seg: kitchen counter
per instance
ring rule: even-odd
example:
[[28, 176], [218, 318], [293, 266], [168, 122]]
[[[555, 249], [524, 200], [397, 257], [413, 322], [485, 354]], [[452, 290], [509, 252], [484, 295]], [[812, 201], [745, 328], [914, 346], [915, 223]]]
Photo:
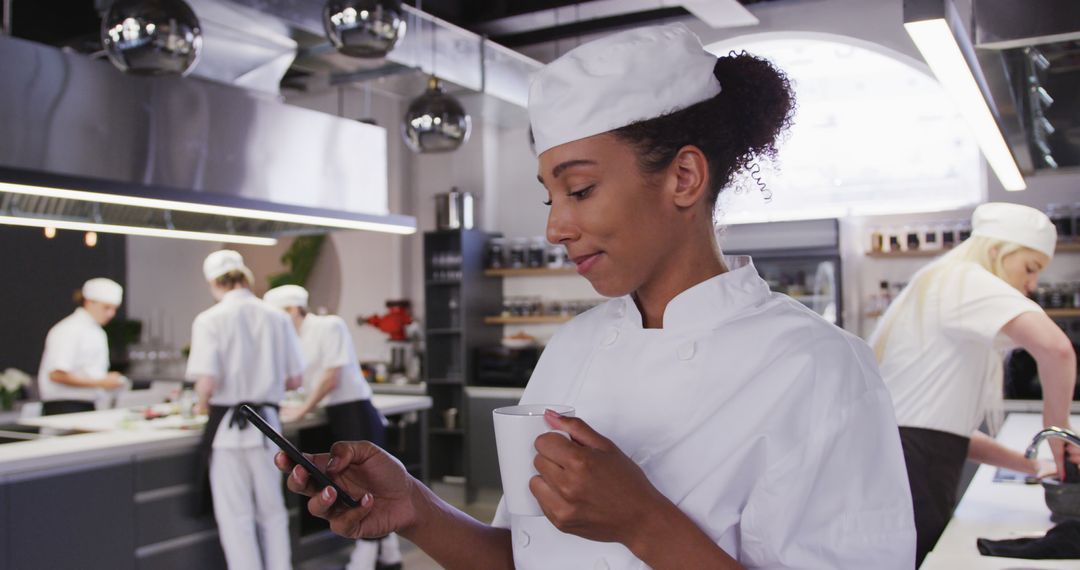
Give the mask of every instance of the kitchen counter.
[[[922, 570], [986, 569], [1001, 570], [1022, 568], [1026, 570], [1079, 568], [1079, 560], [1026, 560], [981, 556], [976, 547], [976, 538], [1004, 539], [1043, 534], [1054, 525], [1044, 501], [1042, 486], [1017, 483], [993, 483], [996, 467], [982, 465], [978, 470], [938, 543], [921, 566]], [[1006, 419], [996, 439], [1014, 449], [1024, 450], [1035, 434], [1043, 428], [1040, 414], [1012, 413]], [[1040, 457], [1050, 458], [1049, 445], [1044, 442], [1040, 448]], [[1073, 415], [1072, 421], [1073, 426], [1080, 425], [1080, 416]]]
[[[116, 457], [129, 456], [147, 451], [161, 451], [194, 447], [203, 432], [198, 426], [184, 426], [189, 429], [179, 429], [179, 423], [174, 421], [136, 422], [129, 426], [123, 426], [127, 410], [103, 410], [21, 420], [21, 424], [65, 430], [73, 430], [87, 433], [44, 438], [32, 441], [0, 445], [0, 476], [27, 470], [45, 469], [67, 465], [76, 465], [85, 460], [100, 460]], [[431, 407], [430, 396], [374, 395], [371, 402], [384, 415], [388, 416], [424, 410]], [[313, 414], [303, 419], [284, 426], [286, 430], [294, 430], [324, 423], [320, 414]], [[160, 427], [149, 425], [160, 422]]]

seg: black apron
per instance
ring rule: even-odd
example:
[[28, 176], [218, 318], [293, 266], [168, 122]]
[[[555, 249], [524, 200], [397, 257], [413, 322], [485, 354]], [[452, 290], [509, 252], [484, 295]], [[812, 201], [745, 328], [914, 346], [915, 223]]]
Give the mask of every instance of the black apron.
[[354, 441], [367, 440], [381, 447], [385, 447], [386, 431], [380, 414], [370, 400], [361, 400], [326, 406], [325, 408], [328, 424], [332, 438], [336, 441]]
[[247, 404], [262, 415], [266, 408], [280, 409], [277, 404], [265, 403], [258, 404], [249, 402], [242, 402], [232, 406], [210, 406], [208, 421], [205, 426], [199, 446], [195, 477], [195, 501], [193, 511], [196, 516], [203, 516], [209, 514], [213, 511], [212, 497], [209, 476], [209, 470], [212, 452], [212, 445], [223, 418], [230, 409], [234, 411], [229, 426], [235, 426], [241, 430], [245, 429], [250, 425], [244, 415], [239, 413], [239, 407]]
[[952, 516], [956, 505], [959, 482], [968, 453], [969, 438], [945, 432], [923, 428], [899, 427], [900, 434], [912, 496], [917, 537], [916, 567], [922, 564], [923, 560], [934, 547]]
[[42, 402], [42, 415], [45, 416], [94, 411], [96, 405], [93, 401], [71, 400], [53, 400]]

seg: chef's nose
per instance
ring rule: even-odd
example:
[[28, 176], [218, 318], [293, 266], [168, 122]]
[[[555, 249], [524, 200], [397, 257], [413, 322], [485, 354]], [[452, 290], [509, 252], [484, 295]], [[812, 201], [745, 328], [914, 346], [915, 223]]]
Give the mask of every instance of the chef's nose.
[[579, 231], [570, 216], [566, 208], [554, 203], [550, 208], [546, 228], [546, 237], [549, 242], [553, 244], [563, 244], [576, 240], [579, 234]]

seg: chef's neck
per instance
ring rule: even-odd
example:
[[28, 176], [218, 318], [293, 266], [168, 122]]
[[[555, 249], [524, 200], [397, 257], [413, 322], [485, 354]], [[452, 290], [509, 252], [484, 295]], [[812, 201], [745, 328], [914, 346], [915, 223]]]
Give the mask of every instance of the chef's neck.
[[222, 285], [214, 282], [210, 282], [211, 293], [216, 301], [221, 301], [224, 296], [228, 293], [239, 290], [250, 290], [250, 288], [246, 282], [235, 283], [228, 285]]
[[645, 282], [635, 290], [632, 296], [642, 317], [642, 328], [663, 328], [663, 316], [669, 302], [684, 291], [698, 284], [728, 271], [710, 227], [708, 236], [694, 236], [695, 239], [673, 240], [681, 243], [664, 257]]
[[307, 310], [303, 308], [294, 306], [285, 307], [286, 314], [287, 312], [298, 334], [301, 330], [303, 323], [307, 316]]

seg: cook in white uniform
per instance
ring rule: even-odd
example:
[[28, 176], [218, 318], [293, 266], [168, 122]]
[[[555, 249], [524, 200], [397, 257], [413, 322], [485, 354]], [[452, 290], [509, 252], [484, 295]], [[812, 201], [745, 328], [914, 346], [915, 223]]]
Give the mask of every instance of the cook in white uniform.
[[[1040, 463], [1025, 459], [1021, 451], [1008, 449], [978, 430], [985, 418], [997, 425], [1002, 405], [1003, 351], [1019, 346], [1029, 351], [1036, 360], [1043, 391], [1044, 424], [1069, 428], [1068, 414], [1076, 376], [1076, 357], [1069, 339], [1027, 294], [1035, 289], [1040, 272], [1049, 264], [1056, 246], [1056, 229], [1044, 213], [1026, 206], [1005, 203], [979, 205], [972, 216], [973, 236], [920, 271], [887, 310], [870, 340], [895, 406], [913, 498], [918, 536], [918, 562], [932, 549], [950, 519], [956, 503], [956, 493], [965, 460], [987, 463], [1031, 474], [1040, 474]], [[1059, 441], [1054, 446], [1058, 475], [1065, 475], [1062, 447]]]
[[249, 289], [252, 277], [239, 252], [223, 249], [210, 254], [203, 263], [204, 275], [217, 304], [199, 314], [193, 324], [187, 378], [195, 380], [201, 409], [209, 408], [210, 417], [203, 438], [203, 457], [208, 466], [215, 518], [228, 565], [232, 569], [291, 569], [290, 535], [279, 473], [269, 465], [276, 449], [258, 430], [250, 426], [236, 411], [240, 404], [252, 405], [275, 428], [280, 429], [277, 407], [287, 387], [294, 388], [300, 385], [303, 366], [298, 339], [286, 315], [258, 298]]
[[[351, 336], [345, 321], [337, 315], [314, 315], [308, 311], [309, 292], [299, 285], [283, 285], [267, 291], [263, 298], [269, 304], [285, 311], [289, 316], [298, 334], [305, 363], [303, 386], [307, 396], [303, 405], [282, 410], [282, 420], [288, 422], [301, 418], [317, 407], [324, 407], [333, 440], [369, 441], [381, 446], [385, 446], [386, 436], [382, 416], [371, 402], [372, 391], [362, 374]], [[347, 567], [352, 570], [393, 570], [401, 566], [401, 555], [397, 535], [391, 534], [377, 541], [358, 540]]]
[[124, 385], [124, 377], [116, 372], [109, 372], [109, 348], [106, 334], [102, 327], [113, 319], [122, 301], [123, 289], [118, 283], [106, 278], [96, 278], [86, 281], [78, 295], [78, 308], [51, 328], [47, 336], [38, 375], [38, 387], [43, 404], [42, 413], [48, 415], [95, 410], [95, 402], [105, 396], [105, 391], [119, 388]]
[[[546, 516], [512, 517], [501, 506], [491, 526], [480, 523], [448, 506], [368, 443], [336, 444], [328, 472], [363, 500], [357, 510], [330, 509], [333, 490], [320, 490], [294, 468], [287, 484], [294, 491], [316, 495], [308, 504], [312, 513], [328, 518], [334, 531], [364, 537], [396, 529], [446, 567], [542, 569], [737, 568], [913, 568], [915, 536], [910, 495], [892, 407], [868, 346], [787, 297], [770, 292], [748, 258], [722, 258], [715, 240], [713, 219], [718, 193], [755, 157], [772, 157], [776, 139], [789, 123], [794, 99], [785, 76], [768, 62], [745, 53], [716, 58], [682, 24], [624, 31], [579, 47], [542, 69], [533, 79], [528, 109], [548, 203], [547, 241], [564, 245], [579, 271], [599, 293], [614, 299], [568, 322], [548, 343], [521, 402], [575, 406], [576, 419], [547, 414], [548, 424], [571, 435], [571, 440], [550, 432], [536, 439], [538, 475], [529, 484]], [[279, 455], [279, 468], [292, 467]]]

